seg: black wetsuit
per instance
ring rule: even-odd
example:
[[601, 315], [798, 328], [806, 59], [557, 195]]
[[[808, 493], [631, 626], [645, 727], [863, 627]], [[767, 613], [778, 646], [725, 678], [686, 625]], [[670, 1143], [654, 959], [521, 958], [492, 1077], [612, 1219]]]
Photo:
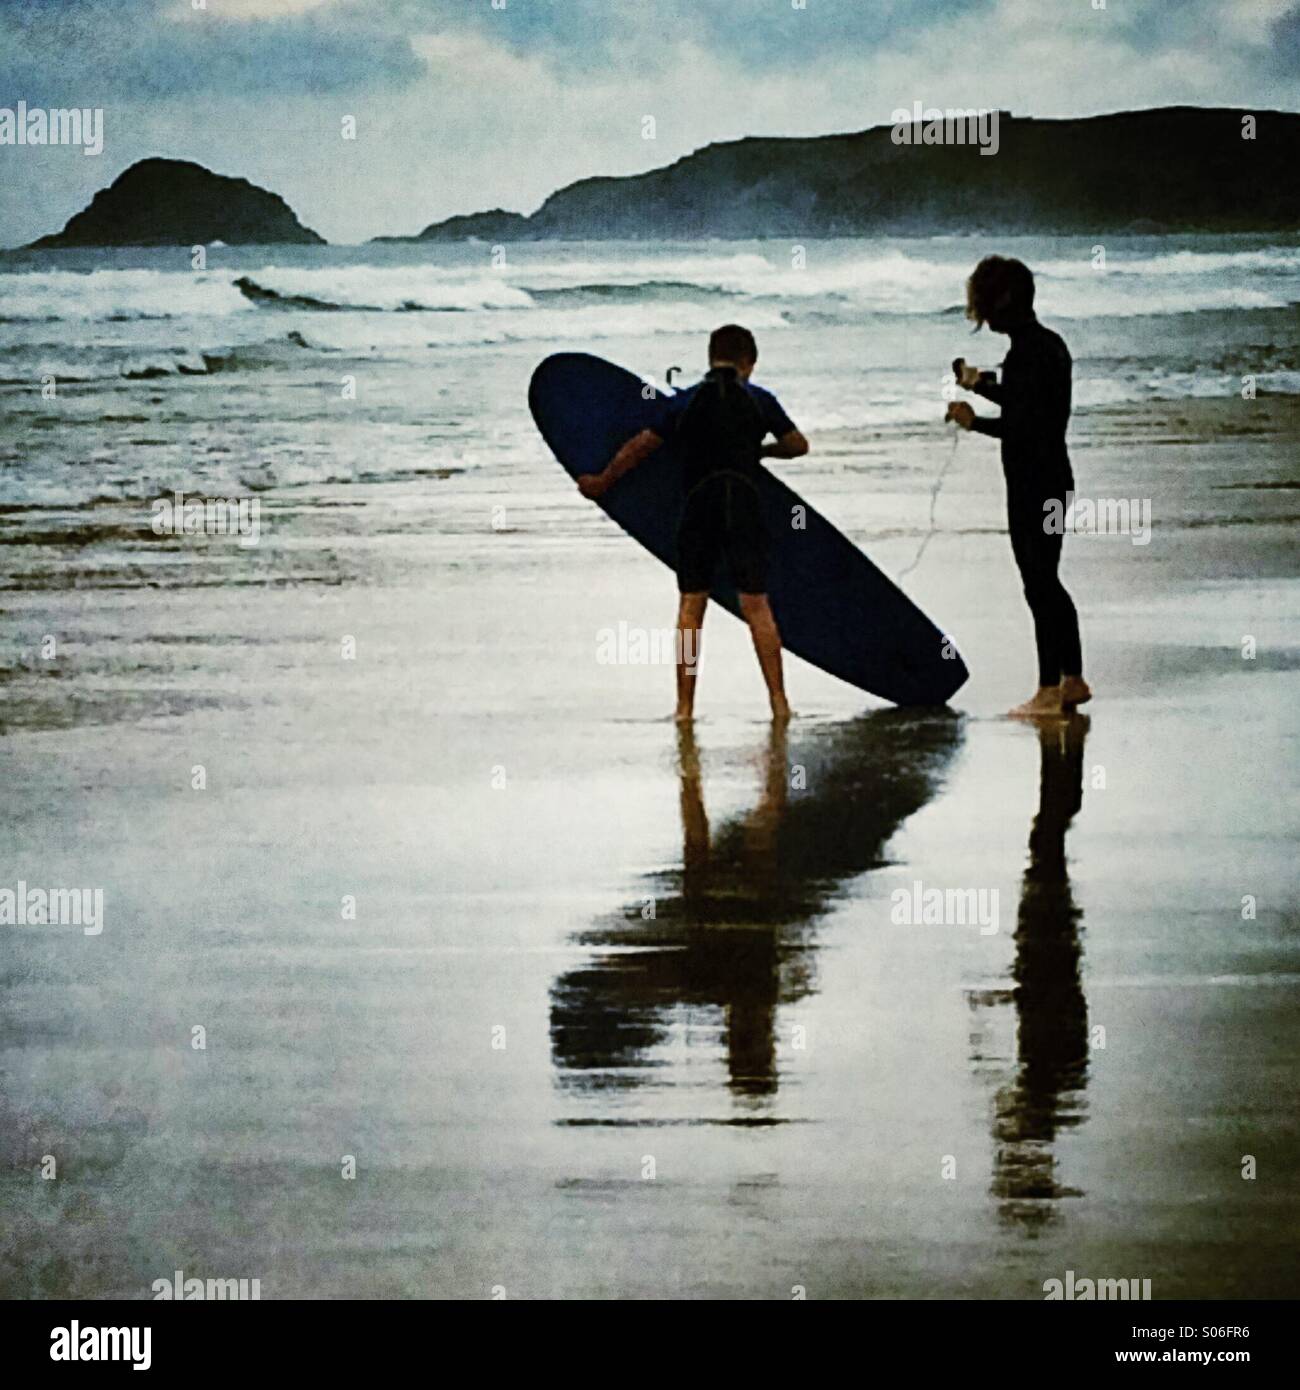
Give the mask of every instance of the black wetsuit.
[[796, 428], [772, 393], [738, 378], [734, 368], [720, 367], [712, 369], [701, 383], [668, 398], [651, 428], [664, 440], [673, 440], [683, 455], [684, 504], [677, 537], [677, 582], [681, 593], [706, 593], [711, 589], [720, 563], [724, 561], [735, 588], [742, 594], [766, 593], [770, 543], [758, 489], [761, 445], [769, 433], [779, 439]]
[[1077, 612], [1058, 575], [1063, 535], [1048, 529], [1044, 502], [1058, 498], [1063, 512], [1074, 483], [1065, 437], [1071, 406], [1071, 357], [1063, 340], [1032, 316], [1010, 331], [1010, 348], [1002, 365], [1001, 381], [982, 380], [973, 390], [1002, 407], [1001, 418], [976, 418], [973, 429], [1001, 440], [1011, 543], [1035, 626], [1040, 686], [1057, 686], [1063, 676], [1082, 676], [1082, 658]]

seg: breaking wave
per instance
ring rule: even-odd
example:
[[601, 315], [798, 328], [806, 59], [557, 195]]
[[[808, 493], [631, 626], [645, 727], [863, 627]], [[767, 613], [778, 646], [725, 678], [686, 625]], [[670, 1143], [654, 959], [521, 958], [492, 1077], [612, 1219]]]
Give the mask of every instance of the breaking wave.
[[[725, 299], [759, 307], [777, 304], [794, 314], [922, 316], [959, 310], [967, 264], [954, 260], [952, 245], [922, 253], [887, 245], [845, 255], [845, 243], [757, 251], [652, 255], [610, 246], [603, 253], [576, 258], [564, 251], [553, 261], [531, 252], [496, 269], [452, 264], [268, 265], [238, 273], [231, 270], [146, 269], [40, 270], [0, 274], [0, 323], [29, 324], [70, 322], [126, 323], [181, 319], [228, 320], [259, 313], [472, 316], [488, 322], [496, 316], [662, 305], [718, 304]], [[1237, 251], [1179, 251], [1134, 256], [1112, 248], [1103, 270], [1095, 267], [1086, 247], [1076, 259], [1047, 259], [1035, 263], [1045, 313], [1064, 318], [1155, 316], [1222, 310], [1285, 308], [1300, 302], [1300, 249], [1277, 246]], [[489, 327], [477, 340], [497, 341], [498, 329]]]

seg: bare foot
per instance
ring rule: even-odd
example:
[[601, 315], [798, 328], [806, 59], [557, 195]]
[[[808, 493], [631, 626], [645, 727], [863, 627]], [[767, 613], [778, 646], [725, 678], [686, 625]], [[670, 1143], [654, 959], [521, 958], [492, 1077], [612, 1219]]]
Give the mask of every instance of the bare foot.
[[1060, 687], [1061, 703], [1064, 708], [1071, 709], [1090, 700], [1093, 692], [1081, 676], [1068, 676], [1063, 679]]
[[678, 706], [674, 714], [675, 721], [679, 724], [689, 724], [693, 722], [693, 707], [688, 707]]
[[1050, 686], [1039, 688], [1032, 698], [1009, 711], [1009, 717], [1031, 719], [1045, 717], [1060, 716], [1063, 712], [1060, 686]]
[[772, 717], [774, 722], [781, 723], [788, 722], [793, 716], [793, 712], [784, 696], [771, 700]]

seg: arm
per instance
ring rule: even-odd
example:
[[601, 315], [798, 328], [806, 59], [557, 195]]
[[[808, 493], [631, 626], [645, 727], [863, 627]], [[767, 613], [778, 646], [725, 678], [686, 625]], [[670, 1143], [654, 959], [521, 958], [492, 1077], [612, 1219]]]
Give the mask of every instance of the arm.
[[[1005, 401], [1005, 389], [992, 372], [981, 372], [978, 368], [968, 365], [963, 357], [953, 360], [952, 370], [957, 383], [962, 389], [972, 391], [996, 404], [1003, 405]], [[999, 439], [1003, 437], [1004, 423], [1003, 418], [977, 416], [971, 406], [964, 402], [951, 402], [945, 415], [945, 421], [954, 421], [963, 429]]]
[[1002, 405], [1004, 398], [1004, 388], [993, 372], [983, 371], [967, 364], [964, 358], [957, 358], [952, 365], [953, 372], [959, 386], [983, 397], [996, 404]]
[[1013, 352], [1008, 356], [998, 397], [1002, 406], [1001, 418], [979, 418], [965, 402], [949, 405], [947, 418], [956, 420], [963, 427], [1004, 441], [1004, 459], [1031, 460], [1047, 455], [1055, 444], [1063, 444], [1070, 399], [1070, 367], [1068, 355], [1063, 357], [1049, 347], [1028, 352]]
[[999, 439], [1003, 438], [1004, 424], [1002, 417], [978, 417], [972, 411], [971, 422], [966, 428], [990, 437]]
[[578, 487], [583, 496], [594, 500], [600, 497], [621, 478], [661, 447], [663, 440], [654, 430], [645, 429], [624, 444], [600, 473], [585, 475], [578, 479]]
[[793, 459], [804, 456], [809, 450], [808, 441], [796, 426], [775, 396], [763, 388], [753, 388], [753, 395], [757, 399], [766, 429], [766, 434], [770, 434], [775, 442], [760, 445], [759, 458]]
[[775, 442], [763, 445], [760, 450], [760, 457], [791, 459], [807, 455], [810, 447], [806, 439], [798, 429], [790, 429]]
[[1002, 438], [1004, 421], [999, 417], [979, 417], [967, 402], [950, 402], [945, 415], [945, 422], [954, 421], [964, 430], [973, 431], [995, 438]]

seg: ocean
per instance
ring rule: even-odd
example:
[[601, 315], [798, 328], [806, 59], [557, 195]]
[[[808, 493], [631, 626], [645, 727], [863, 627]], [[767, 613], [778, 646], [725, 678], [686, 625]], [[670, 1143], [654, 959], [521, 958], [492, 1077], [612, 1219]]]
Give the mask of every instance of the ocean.
[[[668, 244], [375, 244], [357, 247], [209, 247], [205, 269], [192, 270], [190, 249], [0, 254], [0, 465], [9, 506], [99, 506], [183, 490], [213, 495], [329, 484], [400, 482], [455, 468], [487, 482], [536, 465], [539, 446], [525, 407], [526, 375], [545, 352], [593, 350], [660, 382], [671, 366], [688, 379], [702, 371], [706, 334], [720, 322], [740, 321], [756, 332], [762, 354], [756, 378], [778, 392], [805, 434], [865, 429], [914, 433], [942, 418], [942, 379], [954, 354], [994, 366], [1005, 341], [970, 333], [961, 316], [965, 275], [992, 248], [1022, 257], [1037, 273], [1039, 316], [1063, 332], [1075, 357], [1075, 407], [1239, 395], [1248, 376], [1260, 395], [1300, 390], [1300, 241], [1244, 237], [1109, 237], [1095, 248], [1076, 239], [1029, 238], [986, 245], [974, 239]], [[58, 409], [39, 390], [53, 378]]]

